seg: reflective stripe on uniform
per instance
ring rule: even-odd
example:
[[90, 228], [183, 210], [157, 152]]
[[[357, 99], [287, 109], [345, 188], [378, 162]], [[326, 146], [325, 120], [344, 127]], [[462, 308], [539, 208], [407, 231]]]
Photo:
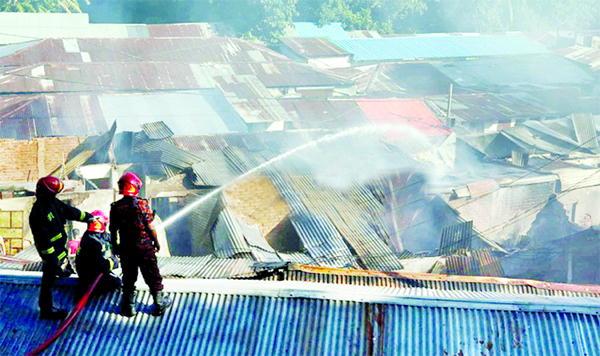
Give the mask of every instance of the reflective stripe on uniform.
[[52, 242], [56, 241], [62, 237], [62, 233], [59, 233], [59, 234], [51, 238], [51, 240]]
[[83, 211], [81, 211], [80, 221], [83, 221], [85, 219], [86, 213]]
[[109, 263], [109, 269], [112, 270], [113, 270], [114, 266], [114, 261], [112, 259], [108, 259]]
[[42, 254], [51, 254], [55, 252], [55, 248], [54, 247], [50, 247], [49, 249], [41, 251]]
[[61, 260], [67, 256], [65, 255], [67, 255], [65, 251], [64, 251], [56, 257], [60, 260]]

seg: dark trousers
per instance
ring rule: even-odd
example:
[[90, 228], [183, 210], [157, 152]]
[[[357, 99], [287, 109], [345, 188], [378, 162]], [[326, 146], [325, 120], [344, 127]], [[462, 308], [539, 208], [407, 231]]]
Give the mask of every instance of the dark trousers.
[[163, 290], [162, 277], [159, 270], [156, 255], [153, 249], [150, 246], [146, 248], [131, 248], [126, 251], [122, 251], [120, 258], [121, 258], [121, 263], [123, 278], [123, 294], [132, 294], [135, 290], [135, 286], [138, 276], [138, 268], [145, 282], [148, 286], [152, 294], [154, 295]]
[[[104, 272], [103, 276], [101, 277], [93, 291], [92, 295], [98, 295], [115, 291], [121, 289], [122, 285], [121, 279], [117, 276], [109, 272]], [[79, 292], [78, 299], [80, 299], [97, 277], [97, 273], [95, 276], [85, 275], [80, 274], [78, 286]]]
[[41, 310], [51, 310], [53, 306], [52, 292], [51, 290], [57, 277], [55, 273], [55, 268], [46, 263], [42, 263], [42, 274], [41, 286], [38, 304]]

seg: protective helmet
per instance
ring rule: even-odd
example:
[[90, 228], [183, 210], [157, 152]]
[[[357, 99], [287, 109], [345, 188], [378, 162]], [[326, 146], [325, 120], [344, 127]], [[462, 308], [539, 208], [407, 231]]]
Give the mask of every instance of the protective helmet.
[[139, 195], [139, 191], [143, 184], [140, 178], [134, 173], [128, 172], [123, 175], [118, 181], [119, 191], [120, 194], [130, 196], [134, 196], [134, 197]]
[[91, 213], [91, 215], [95, 217], [95, 220], [90, 223], [89, 222], [88, 229], [86, 230], [93, 232], [103, 232], [107, 229], [106, 228], [109, 221], [108, 217], [101, 211], [100, 210], [96, 210]]
[[47, 176], [39, 179], [36, 186], [36, 196], [55, 196], [63, 190], [64, 186], [63, 182], [58, 178], [51, 176]]

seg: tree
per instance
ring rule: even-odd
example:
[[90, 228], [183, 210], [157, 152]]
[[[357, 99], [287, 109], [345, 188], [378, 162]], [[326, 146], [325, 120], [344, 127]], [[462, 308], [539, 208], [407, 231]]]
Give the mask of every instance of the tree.
[[[0, 0], [0, 11], [5, 12], [55, 12], [78, 13], [82, 12], [80, 6], [77, 0]], [[88, 4], [88, 0], [83, 0]]]
[[318, 21], [321, 25], [331, 22], [342, 22], [343, 26], [346, 30], [376, 30], [381, 33], [388, 34], [408, 30], [402, 21], [409, 15], [417, 14], [422, 15], [427, 9], [427, 5], [426, 0], [324, 0], [321, 6], [320, 15]]

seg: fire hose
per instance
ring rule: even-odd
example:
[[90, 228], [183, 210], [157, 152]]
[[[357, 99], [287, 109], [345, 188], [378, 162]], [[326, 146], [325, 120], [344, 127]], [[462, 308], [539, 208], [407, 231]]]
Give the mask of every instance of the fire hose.
[[88, 288], [86, 292], [75, 307], [53, 335], [50, 336], [46, 341], [36, 348], [25, 355], [26, 356], [32, 356], [37, 355], [44, 351], [61, 336], [72, 323], [76, 317], [86, 304], [91, 294], [101, 278], [104, 274], [102, 272]]

